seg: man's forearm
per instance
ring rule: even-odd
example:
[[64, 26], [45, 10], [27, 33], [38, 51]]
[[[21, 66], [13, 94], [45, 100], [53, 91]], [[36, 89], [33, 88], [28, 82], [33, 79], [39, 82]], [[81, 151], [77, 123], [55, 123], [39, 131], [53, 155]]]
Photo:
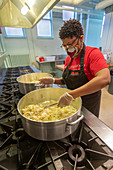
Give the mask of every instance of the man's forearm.
[[[73, 98], [75, 98], [81, 96], [87, 95], [95, 92], [103, 88], [110, 83], [109, 70], [107, 74], [105, 75], [107, 76], [103, 76], [103, 73], [101, 76], [100, 73], [95, 77], [87, 83], [84, 85], [76, 89], [69, 92], [69, 94], [73, 96]], [[105, 73], [105, 71], [107, 72], [107, 71], [108, 70], [104, 70], [101, 72]]]
[[54, 81], [55, 84], [64, 85], [65, 84], [63, 80], [63, 78], [55, 78], [55, 83]]

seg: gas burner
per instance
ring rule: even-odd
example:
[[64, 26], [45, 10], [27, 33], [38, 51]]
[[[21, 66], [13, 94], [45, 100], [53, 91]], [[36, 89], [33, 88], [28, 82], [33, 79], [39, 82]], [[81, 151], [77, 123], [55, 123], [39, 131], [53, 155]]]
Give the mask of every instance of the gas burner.
[[16, 72], [7, 72], [6, 74], [7, 78], [8, 76], [15, 77], [19, 76], [20, 74], [18, 71]]
[[80, 167], [84, 165], [85, 157], [85, 152], [82, 146], [78, 145], [79, 144], [75, 144], [73, 145], [70, 147], [69, 147], [68, 151], [69, 159], [71, 162], [71, 163], [75, 164], [76, 162], [77, 166], [79, 166]]
[[9, 77], [10, 78], [6, 77], [3, 82], [4, 84], [9, 83], [16, 83], [17, 82], [16, 79], [17, 78]]
[[23, 128], [20, 128], [15, 131], [14, 132], [12, 138], [13, 140], [17, 141], [17, 140], [21, 141], [25, 136], [25, 132]]
[[79, 169], [86, 170], [90, 169], [95, 170], [99, 169], [103, 170], [113, 168], [113, 153], [105, 143], [100, 139], [98, 135], [95, 134], [91, 128], [87, 126], [84, 121], [82, 121], [75, 132], [67, 137], [61, 140], [55, 141], [51, 141], [47, 142], [38, 140], [31, 137], [24, 131], [21, 120], [20, 116], [17, 110], [17, 104], [23, 95], [19, 91], [19, 87], [17, 81], [16, 83], [16, 78], [21, 75], [28, 73], [32, 73], [33, 71], [30, 66], [21, 67], [9, 68], [3, 72], [3, 76], [0, 82], [0, 141], [0, 169], [15, 169], [22, 170], [27, 169], [31, 170], [36, 169], [61, 170], [62, 169], [68, 170]]

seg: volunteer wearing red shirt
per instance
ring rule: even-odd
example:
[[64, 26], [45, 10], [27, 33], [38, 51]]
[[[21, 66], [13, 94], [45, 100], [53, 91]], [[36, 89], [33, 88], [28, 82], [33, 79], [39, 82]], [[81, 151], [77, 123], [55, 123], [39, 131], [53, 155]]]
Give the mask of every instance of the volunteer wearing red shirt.
[[56, 78], [44, 78], [40, 79], [40, 83], [47, 84], [51, 84], [53, 83], [63, 85], [61, 84], [66, 84], [67, 88], [71, 90], [70, 91], [61, 96], [59, 100], [58, 106], [62, 107], [70, 104], [71, 101], [75, 98], [81, 96], [82, 100], [82, 105], [98, 117], [99, 115], [100, 104], [101, 94], [101, 89], [103, 88], [110, 83], [110, 73], [106, 62], [103, 55], [99, 49], [97, 48], [86, 46], [83, 42], [83, 29], [80, 22], [79, 21], [74, 19], [64, 22], [64, 23], [59, 32], [60, 39], [62, 40], [62, 46], [66, 51], [68, 55], [65, 60], [65, 64], [62, 76], [60, 79]]

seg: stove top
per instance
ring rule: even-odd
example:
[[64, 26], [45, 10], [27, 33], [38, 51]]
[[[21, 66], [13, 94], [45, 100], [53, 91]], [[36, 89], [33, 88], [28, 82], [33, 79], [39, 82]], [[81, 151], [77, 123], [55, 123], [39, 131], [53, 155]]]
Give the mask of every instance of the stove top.
[[[99, 170], [109, 170], [113, 168], [113, 149], [111, 144], [113, 140], [113, 131], [97, 118], [84, 108], [82, 109], [85, 119], [81, 121], [77, 130], [72, 134], [65, 138], [60, 140], [47, 142], [38, 140], [31, 137], [24, 131], [20, 117], [17, 110], [17, 104], [20, 99], [23, 95], [19, 91], [18, 83], [15, 81], [10, 82], [10, 79], [16, 80], [17, 77], [24, 73], [30, 72], [34, 72], [33, 68], [29, 66], [26, 67], [10, 68], [6, 70], [5, 75], [4, 73], [4, 78], [1, 83], [2, 89], [1, 87], [0, 104], [0, 169], [7, 170], [33, 170], [37, 169], [46, 170], [74, 170], [78, 169], [87, 170], [89, 169], [94, 170], [94, 169]], [[101, 133], [102, 130], [104, 130], [105, 134]]]

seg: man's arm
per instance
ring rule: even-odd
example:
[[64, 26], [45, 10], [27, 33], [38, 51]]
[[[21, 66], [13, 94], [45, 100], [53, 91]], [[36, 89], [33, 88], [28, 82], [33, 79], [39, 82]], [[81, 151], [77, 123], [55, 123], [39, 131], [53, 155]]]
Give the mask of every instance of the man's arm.
[[55, 83], [54, 81], [55, 84], [64, 85], [65, 83], [63, 80], [62, 76], [61, 78], [55, 78]]
[[94, 78], [84, 85], [74, 90], [72, 90], [69, 92], [68, 93], [74, 98], [81, 96], [87, 95], [95, 92], [103, 88], [107, 85], [109, 84], [111, 79], [110, 78], [110, 72], [108, 68], [105, 68], [101, 70], [96, 73]]

